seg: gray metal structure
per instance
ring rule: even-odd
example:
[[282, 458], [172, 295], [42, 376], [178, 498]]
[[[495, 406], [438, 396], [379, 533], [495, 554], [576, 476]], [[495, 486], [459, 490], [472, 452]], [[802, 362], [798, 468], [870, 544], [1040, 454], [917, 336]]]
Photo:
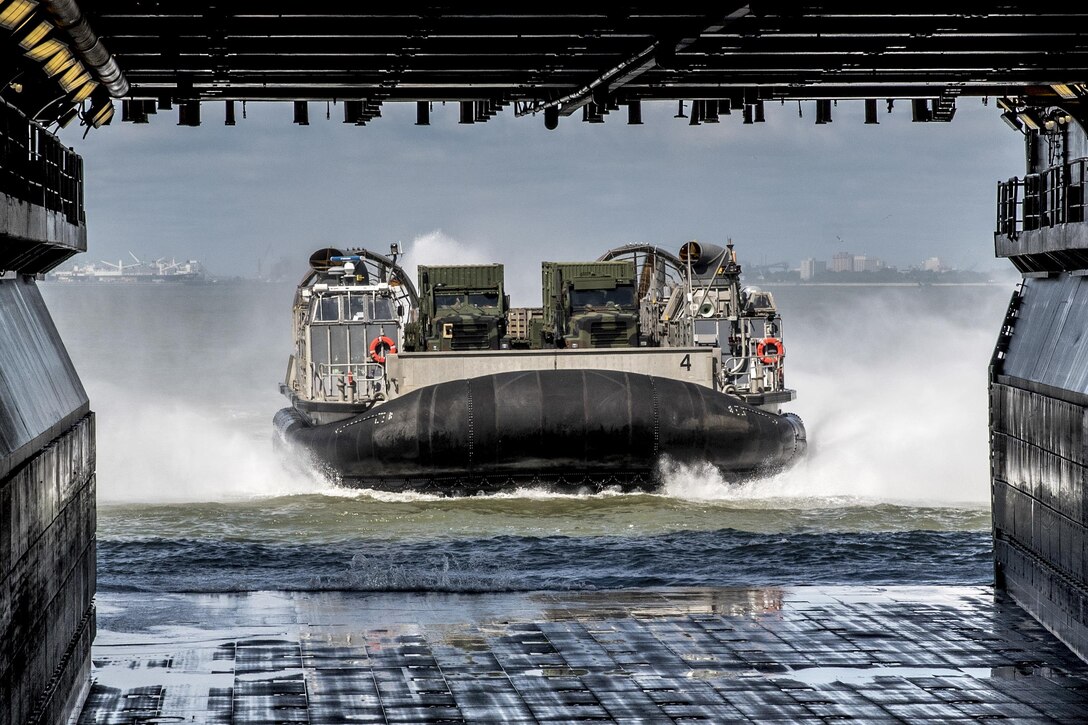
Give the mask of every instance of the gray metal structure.
[[362, 249], [337, 250], [326, 249], [315, 252], [310, 261], [311, 266], [298, 287], [293, 306], [294, 345], [281, 391], [309, 422], [320, 425], [352, 417], [392, 394], [385, 371], [385, 356], [395, 352], [403, 342], [403, 331], [407, 323], [415, 322], [418, 312], [418, 296], [406, 274], [396, 262], [396, 252], [389, 257]]
[[[419, 124], [428, 124], [434, 102], [456, 102], [461, 122], [482, 123], [505, 109], [555, 127], [566, 115], [597, 123], [625, 106], [627, 123], [640, 123], [642, 100], [678, 101], [686, 123], [760, 122], [774, 100], [812, 100], [817, 124], [844, 118], [834, 99], [865, 99], [855, 122], [877, 123], [885, 101], [908, 101], [914, 121], [951, 121], [958, 96], [991, 96], [1008, 124], [1026, 135], [1028, 157], [1024, 176], [999, 187], [996, 250], [1029, 276], [1010, 308], [995, 354], [992, 411], [995, 544], [999, 583], [1082, 655], [1087, 655], [1088, 587], [1083, 470], [1085, 387], [1080, 377], [1086, 318], [1079, 300], [1088, 251], [1083, 192], [1088, 58], [1085, 11], [1078, 6], [1040, 7], [1038, 3], [892, 3], [726, 4], [709, 10], [707, 4], [583, 4], [573, 11], [533, 2], [509, 8], [403, 3], [394, 9], [356, 4], [327, 8], [282, 2], [145, 0], [0, 0], [0, 180], [0, 272], [0, 322], [8, 355], [18, 355], [18, 368], [0, 368], [0, 399], [53, 369], [54, 359], [35, 342], [43, 334], [54, 351], [64, 347], [41, 314], [28, 330], [17, 322], [33, 292], [11, 276], [41, 273], [85, 247], [81, 161], [41, 127], [74, 122], [100, 127], [113, 117], [111, 98], [123, 98], [122, 117], [137, 123], [168, 112], [185, 126], [201, 123], [201, 103], [223, 102], [223, 122], [235, 123], [237, 100], [295, 100], [296, 122], [309, 123], [308, 101], [338, 102], [346, 122], [364, 125], [379, 116], [384, 103], [414, 100]], [[90, 641], [77, 635], [91, 596], [56, 597], [60, 574], [31, 582], [23, 575], [30, 560], [5, 553], [33, 551], [40, 529], [9, 527], [0, 567], [0, 642], [1, 720], [49, 722], [69, 702], [68, 669], [86, 661]], [[78, 482], [94, 459], [62, 451], [64, 411], [27, 444], [33, 457], [60, 456], [57, 480]], [[0, 521], [14, 521], [24, 508], [16, 486], [41, 497], [46, 483], [18, 483], [30, 459], [0, 450]], [[9, 669], [18, 647], [9, 633], [29, 631], [43, 610], [58, 640], [75, 644], [51, 649], [32, 671]], [[94, 505], [78, 504], [68, 512], [93, 537]], [[1, 412], [7, 427], [27, 414], [20, 403]], [[41, 540], [68, 572], [81, 555], [61, 554]], [[63, 369], [70, 389], [79, 385], [74, 370]]]

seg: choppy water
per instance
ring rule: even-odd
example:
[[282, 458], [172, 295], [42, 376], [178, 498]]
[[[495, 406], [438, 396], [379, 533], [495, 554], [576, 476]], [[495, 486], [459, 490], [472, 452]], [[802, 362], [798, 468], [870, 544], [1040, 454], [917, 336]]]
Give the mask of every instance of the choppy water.
[[564, 496], [525, 491], [495, 496], [451, 499], [342, 490], [306, 472], [284, 470], [270, 452], [270, 420], [282, 401], [276, 392], [290, 346], [290, 286], [244, 284], [201, 287], [43, 288], [99, 415], [99, 588], [106, 591], [241, 591], [281, 589], [496, 591], [688, 585], [839, 584], [979, 584], [991, 581], [986, 425], [986, 363], [1011, 288], [773, 288], [785, 318], [788, 380], [801, 394], [794, 407], [810, 429], [811, 455], [804, 464], [777, 478], [736, 486], [704, 470], [668, 470], [663, 493]]

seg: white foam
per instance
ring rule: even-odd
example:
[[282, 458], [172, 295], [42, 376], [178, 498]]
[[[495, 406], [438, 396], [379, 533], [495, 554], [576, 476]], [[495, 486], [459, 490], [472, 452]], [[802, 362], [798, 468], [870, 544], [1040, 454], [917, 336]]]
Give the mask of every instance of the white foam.
[[816, 328], [791, 327], [787, 379], [799, 391], [798, 401], [785, 407], [801, 413], [809, 435], [809, 455], [796, 467], [771, 478], [744, 483], [728, 482], [711, 467], [668, 464], [663, 468], [667, 494], [693, 500], [793, 501], [798, 505], [822, 501], [829, 505], [881, 502], [939, 506], [965, 504], [976, 506], [989, 500], [986, 372], [997, 326], [988, 313], [970, 323], [905, 308], [894, 299], [867, 297], [864, 306], [835, 310]]
[[300, 464], [287, 467], [272, 449], [271, 415], [254, 417], [251, 413], [204, 408], [176, 397], [142, 396], [110, 383], [88, 383], [95, 404], [98, 444], [98, 496], [103, 502], [170, 502], [215, 501], [310, 493], [335, 493], [335, 488], [318, 473]]

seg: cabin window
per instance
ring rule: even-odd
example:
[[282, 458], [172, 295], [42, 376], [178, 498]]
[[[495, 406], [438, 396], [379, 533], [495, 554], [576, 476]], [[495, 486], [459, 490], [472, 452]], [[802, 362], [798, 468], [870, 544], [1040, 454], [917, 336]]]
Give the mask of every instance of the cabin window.
[[630, 285], [618, 285], [612, 289], [572, 289], [570, 293], [571, 297], [571, 303], [574, 308], [582, 308], [590, 306], [597, 308], [612, 305], [625, 308], [631, 308], [635, 306], [635, 296], [634, 287]]
[[348, 314], [346, 319], [351, 320], [366, 320], [371, 318], [368, 315], [368, 307], [369, 297], [364, 295], [349, 295], [347, 299]]
[[313, 310], [314, 314], [313, 321], [318, 322], [334, 322], [339, 320], [339, 299], [333, 295], [329, 297], [320, 297], [315, 303]]
[[369, 346], [371, 339], [379, 334], [380, 330], [369, 325], [349, 325], [350, 362], [355, 363], [365, 363], [370, 361]]
[[348, 356], [348, 343], [347, 326], [338, 326], [329, 328], [329, 338], [330, 362], [335, 365], [340, 365], [350, 362]]
[[490, 292], [447, 292], [435, 294], [435, 303], [438, 310], [445, 308], [453, 308], [458, 309], [469, 307], [485, 308], [490, 307], [495, 308], [499, 307], [499, 294]]
[[344, 303], [347, 313], [344, 319], [348, 321], [395, 321], [393, 301], [384, 297], [377, 297], [371, 294], [352, 294], [348, 293]]
[[372, 298], [372, 310], [370, 319], [375, 320], [387, 320], [391, 321], [396, 319], [392, 300], [382, 297]]
[[313, 328], [311, 331], [311, 352], [310, 357], [315, 367], [322, 365], [327, 365], [330, 361], [329, 339], [327, 333], [327, 328]]

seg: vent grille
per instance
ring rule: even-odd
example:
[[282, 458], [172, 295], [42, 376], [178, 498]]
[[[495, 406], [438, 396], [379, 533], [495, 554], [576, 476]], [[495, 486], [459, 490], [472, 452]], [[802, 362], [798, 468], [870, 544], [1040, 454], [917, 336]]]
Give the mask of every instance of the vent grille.
[[453, 322], [451, 342], [449, 347], [453, 350], [482, 350], [490, 348], [489, 334], [489, 324], [480, 322]]
[[629, 327], [625, 322], [613, 320], [593, 322], [590, 328], [591, 343], [593, 347], [608, 347], [627, 346], [629, 342]]

